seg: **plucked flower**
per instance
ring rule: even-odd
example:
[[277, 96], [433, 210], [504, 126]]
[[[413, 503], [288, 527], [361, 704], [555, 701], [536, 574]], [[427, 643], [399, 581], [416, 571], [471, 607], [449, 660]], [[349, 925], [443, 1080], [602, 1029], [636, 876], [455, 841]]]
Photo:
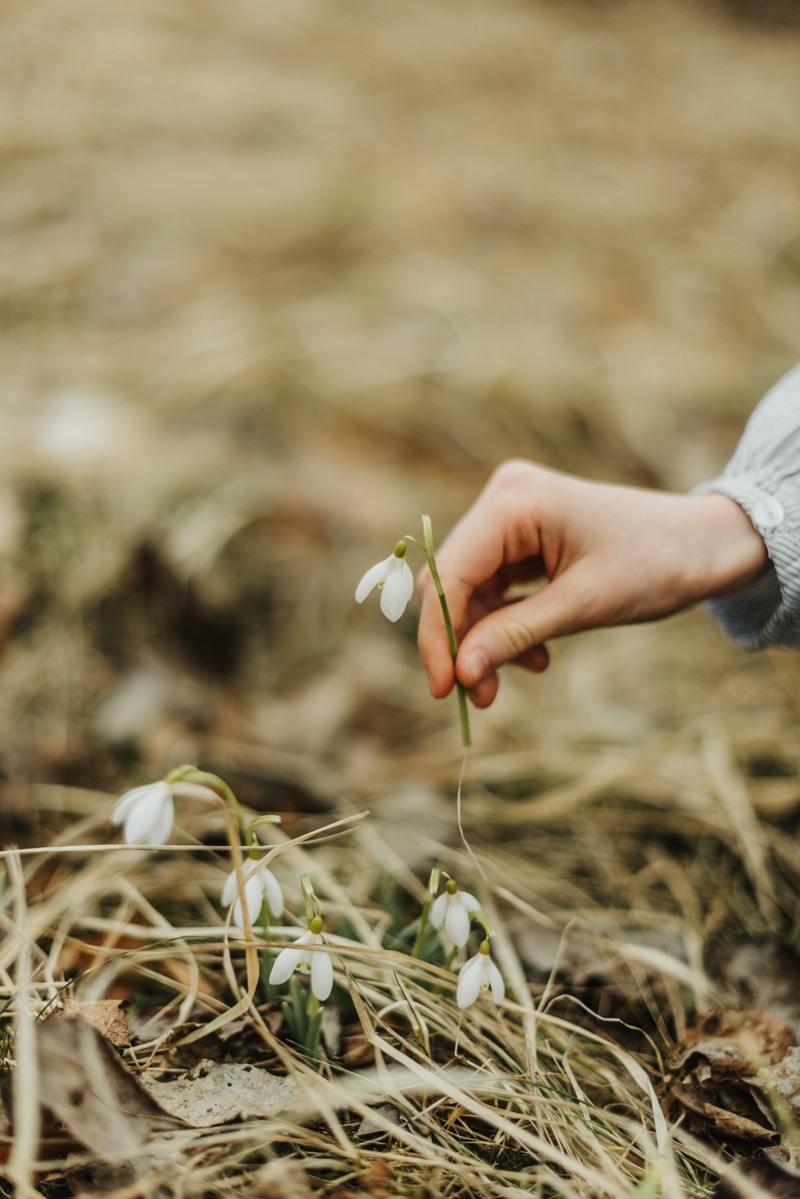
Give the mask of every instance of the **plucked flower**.
[[333, 984], [333, 967], [330, 956], [326, 953], [313, 950], [312, 946], [325, 944], [321, 934], [322, 918], [316, 915], [310, 922], [308, 930], [291, 945], [279, 953], [272, 967], [269, 978], [269, 984], [279, 985], [287, 981], [295, 970], [311, 974], [311, 990], [321, 1003], [329, 997]]
[[[280, 884], [274, 874], [266, 866], [256, 870], [249, 869], [254, 865], [250, 860], [243, 868], [243, 892], [249, 918], [251, 925], [258, 919], [265, 897], [273, 917], [279, 917], [284, 909], [284, 898]], [[244, 922], [241, 898], [238, 892], [237, 874], [235, 868], [226, 877], [221, 893], [221, 904], [227, 908], [235, 899], [232, 915], [232, 922], [240, 929], [244, 930]]]
[[490, 988], [495, 1003], [499, 1005], [505, 996], [505, 985], [499, 970], [491, 960], [488, 940], [484, 940], [477, 954], [466, 961], [459, 971], [456, 994], [458, 1008], [463, 1009], [475, 1002], [481, 991]]
[[401, 617], [413, 593], [414, 583], [412, 572], [405, 559], [406, 549], [406, 542], [402, 539], [389, 557], [370, 568], [362, 577], [355, 592], [356, 601], [361, 604], [377, 585], [381, 591], [380, 608], [389, 621], [395, 622]]
[[471, 914], [480, 910], [480, 905], [475, 897], [467, 892], [460, 890], [453, 879], [448, 879], [443, 893], [435, 899], [430, 910], [430, 921], [437, 930], [443, 925], [453, 944], [460, 947], [466, 944], [469, 936]]
[[164, 779], [128, 790], [118, 799], [112, 812], [112, 822], [123, 825], [123, 838], [127, 844], [144, 844], [157, 845], [164, 844], [169, 837], [174, 820], [174, 807], [172, 787]]

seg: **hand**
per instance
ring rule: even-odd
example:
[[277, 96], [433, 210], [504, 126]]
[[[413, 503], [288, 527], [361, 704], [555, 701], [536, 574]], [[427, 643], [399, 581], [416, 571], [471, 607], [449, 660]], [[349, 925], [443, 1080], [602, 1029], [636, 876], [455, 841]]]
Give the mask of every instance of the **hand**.
[[[418, 640], [432, 695], [439, 698], [449, 693], [457, 677], [478, 707], [490, 706], [498, 690], [497, 668], [510, 661], [538, 673], [550, 664], [546, 641], [582, 630], [659, 619], [708, 597], [730, 593], [758, 576], [768, 562], [766, 547], [742, 508], [724, 495], [688, 496], [590, 482], [551, 471], [529, 462], [514, 459], [501, 465], [437, 553], [439, 571], [460, 646], [454, 669], [436, 594], [427, 569], [418, 579], [422, 600]], [[509, 594], [509, 589], [543, 580], [545, 585], [521, 599]]]

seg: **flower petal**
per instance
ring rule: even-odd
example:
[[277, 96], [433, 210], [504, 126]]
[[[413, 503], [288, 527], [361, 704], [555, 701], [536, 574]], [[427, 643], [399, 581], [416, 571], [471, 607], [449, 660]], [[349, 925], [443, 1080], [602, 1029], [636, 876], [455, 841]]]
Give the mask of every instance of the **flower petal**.
[[385, 580], [381, 593], [380, 606], [383, 613], [390, 621], [395, 622], [401, 617], [410, 599], [406, 574], [411, 577], [413, 591], [413, 577], [406, 561], [395, 558], [396, 566], [392, 566]]
[[447, 901], [448, 897], [446, 891], [435, 899], [429, 911], [429, 919], [434, 928], [440, 928], [444, 922], [447, 908]]
[[[244, 888], [245, 901], [249, 922], [251, 926], [256, 922], [261, 911], [264, 895], [260, 879], [256, 876], [245, 881]], [[232, 913], [232, 923], [241, 930], [245, 932], [245, 925], [242, 907], [241, 898], [237, 896]]]
[[220, 902], [222, 906], [227, 907], [230, 905], [237, 893], [237, 878], [236, 871], [232, 870], [226, 876], [220, 894]]
[[496, 1004], [501, 1004], [505, 996], [505, 985], [501, 974], [497, 966], [489, 959], [488, 974], [489, 982], [493, 999]]
[[467, 913], [472, 913], [476, 911], [480, 911], [480, 903], [472, 894], [459, 889], [458, 895], [460, 898], [462, 906]]
[[170, 793], [164, 802], [162, 810], [157, 821], [151, 830], [148, 840], [150, 844], [159, 845], [166, 843], [168, 841], [174, 821], [174, 802]]
[[127, 791], [117, 800], [113, 809], [111, 819], [116, 824], [121, 824], [126, 820], [130, 813], [146, 795], [157, 793], [163, 795], [169, 792], [169, 786], [162, 780], [158, 781], [141, 785]]
[[356, 589], [355, 598], [358, 603], [362, 603], [376, 586], [384, 581], [386, 574], [390, 568], [393, 555], [371, 567], [362, 577]]
[[317, 952], [311, 952], [311, 988], [313, 993], [320, 1002], [324, 1002], [330, 995], [333, 984], [333, 967], [331, 958], [327, 953]]
[[404, 574], [407, 590], [406, 602], [410, 601], [414, 592], [415, 582], [413, 573], [407, 562], [405, 560], [404, 565], [405, 569]]
[[457, 897], [453, 897], [448, 907], [445, 922], [446, 931], [455, 945], [460, 947], [466, 944], [469, 937], [470, 925], [469, 917], [462, 904], [455, 901]]
[[168, 790], [166, 796], [161, 789], [152, 786], [143, 791], [132, 806], [127, 811], [123, 829], [123, 837], [127, 844], [158, 843], [152, 840], [152, 832], [163, 823], [163, 809], [165, 802], [170, 800]]
[[269, 977], [269, 984], [279, 985], [287, 981], [305, 955], [305, 950], [290, 947], [281, 951], [276, 958], [271, 969]]
[[271, 915], [276, 918], [282, 915], [284, 908], [284, 898], [281, 886], [274, 874], [268, 868], [264, 868], [261, 874], [261, 883], [268, 902]]
[[474, 1003], [478, 996], [481, 988], [482, 978], [481, 964], [478, 955], [471, 958], [460, 968], [456, 992], [456, 999], [458, 1007], [463, 1009]]
[[250, 922], [252, 925], [259, 917], [264, 900], [264, 892], [263, 883], [259, 874], [256, 874], [246, 880], [244, 887], [245, 898]]

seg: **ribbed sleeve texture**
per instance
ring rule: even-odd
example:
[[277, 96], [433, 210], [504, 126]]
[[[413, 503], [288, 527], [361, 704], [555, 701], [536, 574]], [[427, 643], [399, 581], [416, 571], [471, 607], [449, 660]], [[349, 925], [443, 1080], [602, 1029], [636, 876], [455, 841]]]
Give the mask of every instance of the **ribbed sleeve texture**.
[[694, 494], [726, 494], [743, 508], [767, 545], [771, 566], [757, 581], [733, 596], [708, 602], [710, 612], [732, 638], [744, 646], [753, 649], [771, 646], [800, 649], [800, 366], [796, 366], [769, 391], [751, 415], [735, 453], [720, 476], [694, 489]]

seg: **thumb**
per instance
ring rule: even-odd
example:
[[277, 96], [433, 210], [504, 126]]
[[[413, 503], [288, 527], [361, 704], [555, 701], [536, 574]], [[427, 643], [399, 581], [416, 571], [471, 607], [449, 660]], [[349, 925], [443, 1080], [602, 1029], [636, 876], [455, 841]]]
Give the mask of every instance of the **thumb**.
[[461, 684], [471, 689], [503, 665], [521, 658], [529, 651], [552, 639], [590, 627], [595, 622], [591, 619], [588, 595], [565, 573], [532, 596], [505, 606], [485, 616], [472, 627], [461, 644], [456, 662], [456, 675]]

